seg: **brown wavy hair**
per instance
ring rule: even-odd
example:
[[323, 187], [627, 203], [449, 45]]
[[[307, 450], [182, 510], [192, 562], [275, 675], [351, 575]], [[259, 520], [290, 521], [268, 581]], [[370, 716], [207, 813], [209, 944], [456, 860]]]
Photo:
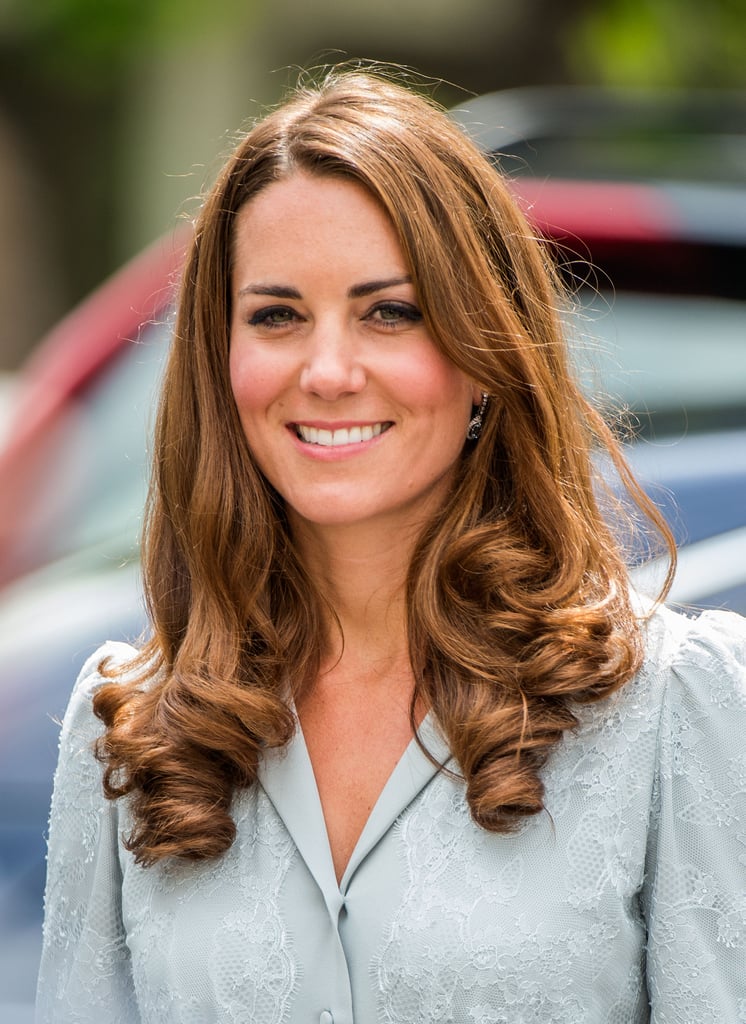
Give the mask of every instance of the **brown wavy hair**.
[[629, 680], [642, 662], [640, 625], [631, 606], [625, 557], [599, 504], [592, 452], [608, 452], [634, 502], [671, 543], [666, 526], [632, 479], [611, 430], [581, 393], [570, 371], [561, 321], [564, 300], [550, 259], [519, 210], [500, 174], [437, 105], [377, 73], [335, 69], [317, 86], [304, 85], [242, 138], [204, 201], [183, 277], [179, 309], [157, 420], [153, 474], [144, 539], [144, 581], [153, 634], [133, 664], [115, 671], [95, 696], [94, 709], [107, 727], [97, 746], [108, 798], [129, 797], [135, 826], [125, 841], [139, 863], [150, 864], [167, 856], [201, 859], [223, 854], [236, 836], [230, 805], [235, 789], [254, 784], [263, 749], [287, 744], [296, 726], [290, 702], [319, 670], [324, 635], [322, 601], [296, 553], [280, 499], [258, 470], [241, 428], [228, 377], [232, 239], [237, 213], [261, 189], [298, 171], [360, 182], [383, 206], [395, 227], [431, 335], [448, 358], [490, 396], [480, 440], [466, 443], [449, 497], [419, 539], [408, 574], [408, 640], [417, 701], [432, 710], [461, 769], [473, 819], [490, 832], [507, 832], [543, 808], [542, 765], [565, 732], [577, 725], [576, 704], [605, 697]]

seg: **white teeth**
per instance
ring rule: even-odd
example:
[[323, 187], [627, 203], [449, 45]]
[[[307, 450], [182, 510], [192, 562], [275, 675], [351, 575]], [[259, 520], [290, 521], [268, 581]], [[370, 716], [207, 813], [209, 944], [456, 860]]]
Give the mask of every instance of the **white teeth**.
[[333, 431], [300, 424], [295, 425], [300, 438], [307, 443], [331, 447], [353, 444], [368, 441], [382, 433], [384, 429], [388, 429], [388, 424], [378, 423], [372, 425], [358, 426], [349, 428], [341, 428]]

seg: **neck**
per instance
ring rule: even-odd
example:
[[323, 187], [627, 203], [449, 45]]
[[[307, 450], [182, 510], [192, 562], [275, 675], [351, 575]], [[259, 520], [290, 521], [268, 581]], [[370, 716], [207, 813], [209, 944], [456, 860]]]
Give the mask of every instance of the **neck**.
[[408, 658], [405, 590], [408, 570], [419, 531], [366, 525], [321, 527], [305, 522], [293, 523], [293, 535], [303, 563], [312, 580], [333, 611], [329, 616], [327, 658], [330, 663], [340, 658]]

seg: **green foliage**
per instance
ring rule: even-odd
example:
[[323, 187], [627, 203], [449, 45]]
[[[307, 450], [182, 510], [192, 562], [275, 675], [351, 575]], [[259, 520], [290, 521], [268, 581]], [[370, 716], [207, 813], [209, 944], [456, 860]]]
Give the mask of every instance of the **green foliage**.
[[567, 42], [570, 66], [580, 81], [596, 81], [615, 86], [746, 86], [746, 0], [631, 0], [604, 0], [589, 8], [568, 31]]
[[262, 0], [214, 0], [208, 5], [202, 0], [0, 0], [0, 37], [3, 49], [16, 48], [33, 60], [37, 73], [82, 85], [113, 80], [127, 63], [140, 54], [170, 48], [191, 37], [224, 32], [233, 23], [242, 27]]

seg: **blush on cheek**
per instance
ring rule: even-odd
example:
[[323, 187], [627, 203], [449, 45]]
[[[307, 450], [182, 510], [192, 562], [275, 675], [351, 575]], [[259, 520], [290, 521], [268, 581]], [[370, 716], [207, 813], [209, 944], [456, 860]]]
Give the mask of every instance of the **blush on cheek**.
[[470, 410], [472, 405], [472, 385], [465, 376], [444, 356], [436, 350], [422, 346], [419, 351], [410, 354], [417, 357], [407, 373], [407, 395], [419, 405], [428, 406], [436, 413], [444, 404], [457, 403], [462, 399], [465, 408]]
[[244, 365], [236, 365], [232, 362], [230, 368], [230, 378], [232, 391], [235, 399], [240, 408], [256, 409], [265, 406], [277, 390], [269, 379], [263, 379], [262, 375], [252, 371], [251, 367]]
[[293, 366], [288, 367], [285, 362], [246, 341], [231, 346], [229, 371], [232, 390], [237, 402], [243, 406], [255, 409], [266, 409], [272, 404], [277, 405], [285, 389], [293, 384], [295, 375]]

